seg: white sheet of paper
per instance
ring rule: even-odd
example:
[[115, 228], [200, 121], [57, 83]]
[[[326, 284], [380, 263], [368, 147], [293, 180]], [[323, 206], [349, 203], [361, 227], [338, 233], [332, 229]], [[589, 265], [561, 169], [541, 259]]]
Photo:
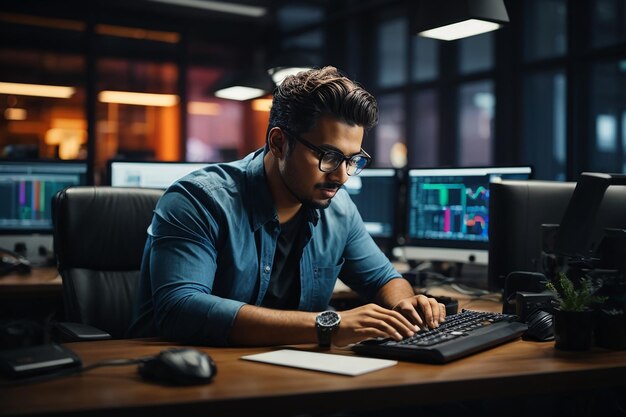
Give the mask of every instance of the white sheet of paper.
[[331, 354], [325, 353], [303, 351], [291, 349], [282, 349], [275, 351], [252, 355], [242, 356], [241, 359], [266, 363], [332, 373], [355, 376], [393, 366], [398, 362], [394, 360], [390, 360]]

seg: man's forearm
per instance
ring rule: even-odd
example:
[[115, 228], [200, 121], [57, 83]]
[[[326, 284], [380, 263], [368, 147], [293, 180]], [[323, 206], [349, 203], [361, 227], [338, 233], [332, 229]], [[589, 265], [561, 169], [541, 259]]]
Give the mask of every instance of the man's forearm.
[[384, 307], [391, 309], [396, 306], [399, 301], [411, 297], [415, 295], [413, 288], [407, 280], [401, 277], [397, 277], [399, 278], [393, 279], [383, 286], [377, 293], [375, 302]]
[[230, 334], [229, 341], [231, 345], [254, 345], [258, 346], [307, 343], [317, 343], [317, 337], [315, 323], [316, 313], [297, 311], [287, 311], [271, 309], [249, 305], [245, 305], [239, 310]]

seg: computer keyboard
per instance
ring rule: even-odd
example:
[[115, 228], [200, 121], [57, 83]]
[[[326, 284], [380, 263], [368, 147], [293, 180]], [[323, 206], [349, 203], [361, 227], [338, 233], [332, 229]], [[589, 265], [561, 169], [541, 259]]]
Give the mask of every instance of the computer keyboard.
[[464, 310], [462, 312], [446, 317], [446, 321], [440, 324], [438, 328], [416, 332], [414, 336], [398, 341], [391, 339], [366, 340], [352, 346], [352, 350], [358, 354], [419, 362], [438, 363], [444, 363], [467, 356], [505, 342], [518, 338], [527, 330], [527, 325], [518, 321], [515, 315]]

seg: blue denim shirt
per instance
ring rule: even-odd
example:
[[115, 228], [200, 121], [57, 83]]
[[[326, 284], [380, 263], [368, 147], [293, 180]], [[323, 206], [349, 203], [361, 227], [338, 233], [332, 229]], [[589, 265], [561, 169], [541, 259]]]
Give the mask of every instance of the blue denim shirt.
[[[260, 305], [268, 288], [280, 225], [265, 175], [263, 162], [264, 150], [260, 149], [242, 160], [230, 163], [210, 165], [183, 178], [170, 187], [157, 204], [148, 233], [142, 264], [138, 303], [135, 307], [133, 323], [129, 332], [130, 337], [160, 336], [178, 341], [223, 346], [228, 345], [229, 333], [239, 309], [245, 304]], [[358, 211], [345, 190], [340, 189], [326, 210], [307, 209], [306, 242], [300, 262], [300, 300], [298, 309], [304, 311], [321, 311], [327, 309], [337, 277], [366, 299], [371, 300], [382, 286], [395, 277], [400, 276], [366, 231]]]

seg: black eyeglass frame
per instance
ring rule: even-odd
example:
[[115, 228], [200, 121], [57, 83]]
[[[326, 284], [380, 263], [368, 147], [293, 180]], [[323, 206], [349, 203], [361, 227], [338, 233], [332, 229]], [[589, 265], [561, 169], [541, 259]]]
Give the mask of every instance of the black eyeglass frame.
[[[328, 173], [336, 171], [343, 162], [347, 163], [347, 169], [346, 171], [349, 176], [355, 176], [360, 174], [364, 169], [368, 167], [372, 160], [372, 158], [366, 151], [361, 148], [359, 153], [348, 157], [339, 152], [331, 150], [326, 150], [315, 145], [300, 136], [293, 133], [286, 129], [281, 128], [285, 133], [310, 149], [319, 154], [318, 169], [322, 172]], [[322, 169], [322, 161], [326, 154], [331, 154], [338, 155], [339, 162], [337, 164], [332, 170], [326, 170]], [[367, 162], [359, 169], [356, 164], [350, 162], [357, 157], [362, 158]], [[355, 173], [350, 174], [349, 166], [356, 167]]]

